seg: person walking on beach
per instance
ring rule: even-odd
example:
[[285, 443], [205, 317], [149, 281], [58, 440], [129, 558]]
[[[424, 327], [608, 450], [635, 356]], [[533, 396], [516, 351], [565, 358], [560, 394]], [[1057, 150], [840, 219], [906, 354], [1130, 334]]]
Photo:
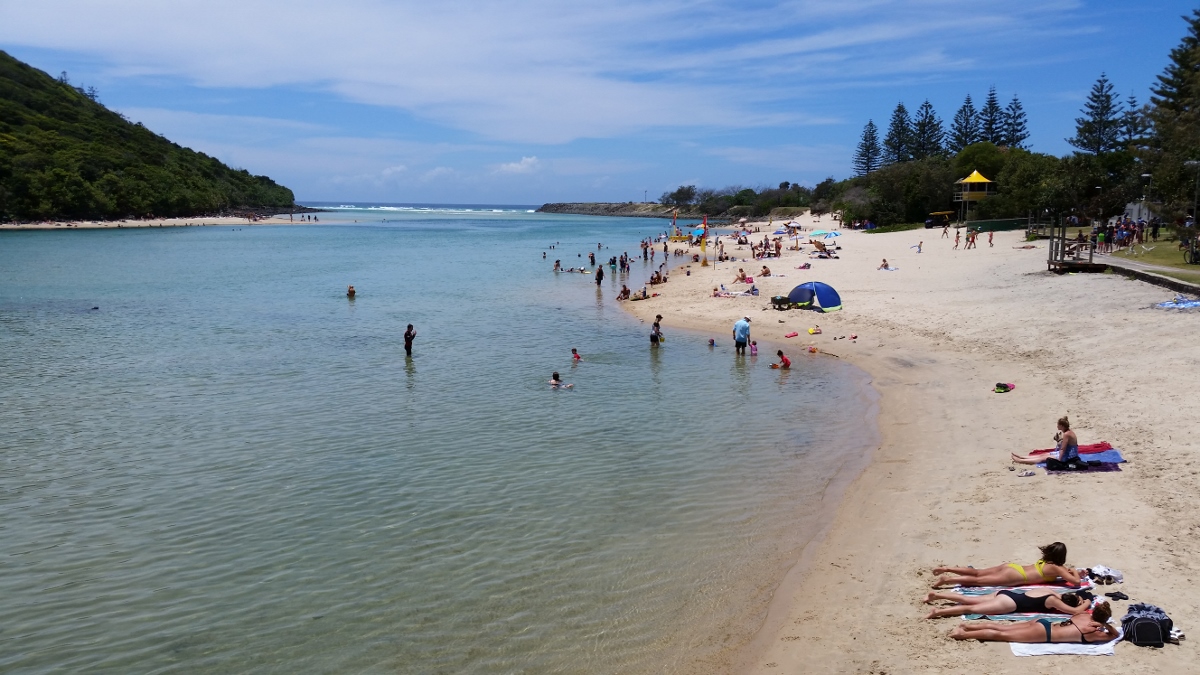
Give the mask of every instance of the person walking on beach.
[[953, 250], [957, 250], [960, 244], [961, 230], [956, 229], [954, 240]]
[[732, 333], [735, 344], [735, 354], [745, 356], [746, 348], [750, 338], [750, 317], [745, 316], [735, 323], [733, 327]]
[[404, 334], [404, 348], [408, 357], [412, 357], [412, 347], [416, 334], [413, 324], [408, 324], [406, 332]]
[[993, 239], [994, 235], [994, 231], [989, 230], [988, 237], [988, 241], [989, 247], [994, 247]]
[[949, 234], [948, 232], [949, 226], [948, 222], [943, 225], [943, 233], [942, 238], [949, 238]]

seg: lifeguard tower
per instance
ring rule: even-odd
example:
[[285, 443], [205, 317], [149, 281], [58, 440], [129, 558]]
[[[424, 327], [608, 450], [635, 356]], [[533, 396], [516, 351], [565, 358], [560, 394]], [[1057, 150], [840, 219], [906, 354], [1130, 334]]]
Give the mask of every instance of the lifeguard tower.
[[972, 204], [995, 194], [995, 183], [985, 177], [975, 169], [970, 175], [955, 182], [955, 188], [954, 201], [961, 204], [961, 215], [960, 222], [965, 222], [967, 211]]

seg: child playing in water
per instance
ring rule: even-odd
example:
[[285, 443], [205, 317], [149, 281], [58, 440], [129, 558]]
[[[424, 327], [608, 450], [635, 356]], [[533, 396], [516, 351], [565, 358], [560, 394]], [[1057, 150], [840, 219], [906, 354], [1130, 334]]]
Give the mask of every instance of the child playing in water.
[[580, 354], [578, 353], [576, 348], [572, 348], [571, 350], [573, 362], [578, 362], [582, 360]]
[[780, 362], [775, 364], [771, 364], [770, 368], [777, 369], [790, 369], [791, 362], [782, 351], [783, 350], [778, 350], [776, 355], [780, 358]]
[[757, 356], [758, 350], [756, 341], [751, 341], [750, 346], [750, 356]]

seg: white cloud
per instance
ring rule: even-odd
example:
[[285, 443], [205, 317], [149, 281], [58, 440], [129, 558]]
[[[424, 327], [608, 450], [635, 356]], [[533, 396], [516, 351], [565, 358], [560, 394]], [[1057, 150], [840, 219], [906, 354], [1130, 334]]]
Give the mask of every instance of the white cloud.
[[540, 168], [541, 164], [536, 156], [527, 156], [516, 162], [500, 164], [495, 170], [495, 173], [506, 174], [529, 174], [535, 172]]
[[610, 0], [604, 3], [568, 3], [540, 0], [498, 2], [346, 0], [336, 3], [314, 0], [112, 0], [103, 3], [75, 0], [0, 0], [0, 42], [85, 53], [101, 57], [115, 76], [175, 76], [204, 87], [318, 89], [355, 102], [401, 109], [438, 124], [499, 141], [549, 143], [626, 135], [650, 128], [739, 128], [830, 123], [833, 119], [806, 105], [768, 105], [883, 75], [957, 72], [977, 64], [976, 47], [993, 44], [987, 67], [1000, 70], [1009, 54], [1020, 55], [1031, 34], [1064, 26], [1080, 3], [1066, 0], [1016, 0], [962, 10], [961, 0], [787, 0], [754, 6], [732, 0]]

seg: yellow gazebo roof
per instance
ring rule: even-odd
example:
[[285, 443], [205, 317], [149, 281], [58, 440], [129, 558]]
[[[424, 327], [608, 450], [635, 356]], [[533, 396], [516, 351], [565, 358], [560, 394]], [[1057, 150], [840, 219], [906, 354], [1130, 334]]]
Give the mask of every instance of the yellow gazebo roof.
[[957, 183], [990, 183], [994, 182], [985, 177], [976, 170], [968, 176], [956, 182]]

